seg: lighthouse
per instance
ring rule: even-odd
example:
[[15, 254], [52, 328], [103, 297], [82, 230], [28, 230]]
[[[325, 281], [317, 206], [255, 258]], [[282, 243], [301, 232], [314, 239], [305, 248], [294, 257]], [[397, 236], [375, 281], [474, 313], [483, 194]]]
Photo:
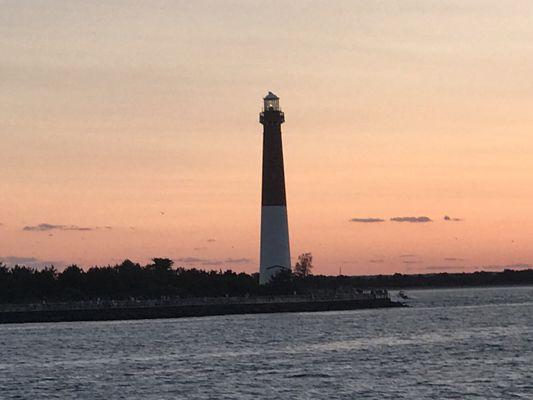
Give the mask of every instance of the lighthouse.
[[272, 277], [282, 270], [291, 268], [285, 185], [281, 129], [281, 125], [284, 121], [284, 114], [279, 107], [279, 98], [270, 91], [264, 99], [263, 110], [260, 114], [260, 122], [263, 126], [262, 190], [260, 254], [260, 271], [259, 284], [267, 284]]

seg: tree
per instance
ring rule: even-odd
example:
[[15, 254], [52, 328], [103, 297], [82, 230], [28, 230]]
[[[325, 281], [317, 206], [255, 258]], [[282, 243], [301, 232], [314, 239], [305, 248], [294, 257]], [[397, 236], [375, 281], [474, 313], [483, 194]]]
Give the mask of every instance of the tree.
[[312, 262], [313, 257], [311, 253], [303, 253], [298, 256], [298, 261], [294, 267], [294, 275], [298, 277], [304, 277], [308, 276], [312, 274], [312, 271], [311, 273], [313, 267]]
[[266, 286], [265, 285], [266, 290], [269, 294], [284, 295], [292, 294], [295, 288], [294, 283], [293, 274], [289, 268], [280, 268], [276, 274], [272, 276], [272, 277]]
[[165, 258], [154, 258], [152, 259], [153, 265], [153, 269], [160, 271], [171, 271], [174, 263], [171, 259]]
[[62, 286], [63, 294], [67, 299], [75, 300], [84, 297], [85, 272], [80, 268], [74, 264], [67, 267], [62, 273], [59, 277], [59, 284]]

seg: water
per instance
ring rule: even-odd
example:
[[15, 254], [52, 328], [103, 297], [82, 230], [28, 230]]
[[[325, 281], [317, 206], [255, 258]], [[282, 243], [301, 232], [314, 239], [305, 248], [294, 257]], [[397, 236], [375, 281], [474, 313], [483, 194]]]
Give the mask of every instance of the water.
[[408, 309], [387, 309], [316, 313], [227, 316], [168, 320], [9, 325], [0, 325], [0, 399], [361, 399], [533, 399], [533, 287], [516, 288], [464, 289], [411, 291], [413, 307]]

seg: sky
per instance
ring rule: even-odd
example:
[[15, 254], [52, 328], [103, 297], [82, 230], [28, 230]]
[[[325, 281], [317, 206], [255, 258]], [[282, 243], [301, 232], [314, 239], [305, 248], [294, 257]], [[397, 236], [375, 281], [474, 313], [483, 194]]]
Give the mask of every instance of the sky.
[[283, 131], [291, 255], [312, 252], [316, 273], [333, 274], [425, 273], [522, 268], [533, 264], [533, 112], [533, 4], [530, 0], [272, 1], [39, 1], [0, 1], [0, 261], [38, 266], [45, 264], [91, 266], [117, 263], [127, 258], [143, 263], [154, 257], [170, 257], [180, 266], [258, 272], [262, 127], [258, 121], [263, 96], [270, 90], [277, 94], [286, 119]]

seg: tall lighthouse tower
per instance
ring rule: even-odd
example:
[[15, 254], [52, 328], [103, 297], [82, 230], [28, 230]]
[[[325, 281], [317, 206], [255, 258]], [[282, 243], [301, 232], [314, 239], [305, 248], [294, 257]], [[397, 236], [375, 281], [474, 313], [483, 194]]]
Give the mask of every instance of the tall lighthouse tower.
[[273, 276], [285, 268], [289, 270], [291, 266], [286, 201], [284, 170], [281, 131], [281, 125], [284, 121], [284, 115], [279, 106], [279, 98], [270, 91], [264, 99], [264, 107], [260, 115], [260, 122], [263, 126], [263, 149], [262, 182], [261, 236], [260, 255], [260, 284], [267, 284]]

